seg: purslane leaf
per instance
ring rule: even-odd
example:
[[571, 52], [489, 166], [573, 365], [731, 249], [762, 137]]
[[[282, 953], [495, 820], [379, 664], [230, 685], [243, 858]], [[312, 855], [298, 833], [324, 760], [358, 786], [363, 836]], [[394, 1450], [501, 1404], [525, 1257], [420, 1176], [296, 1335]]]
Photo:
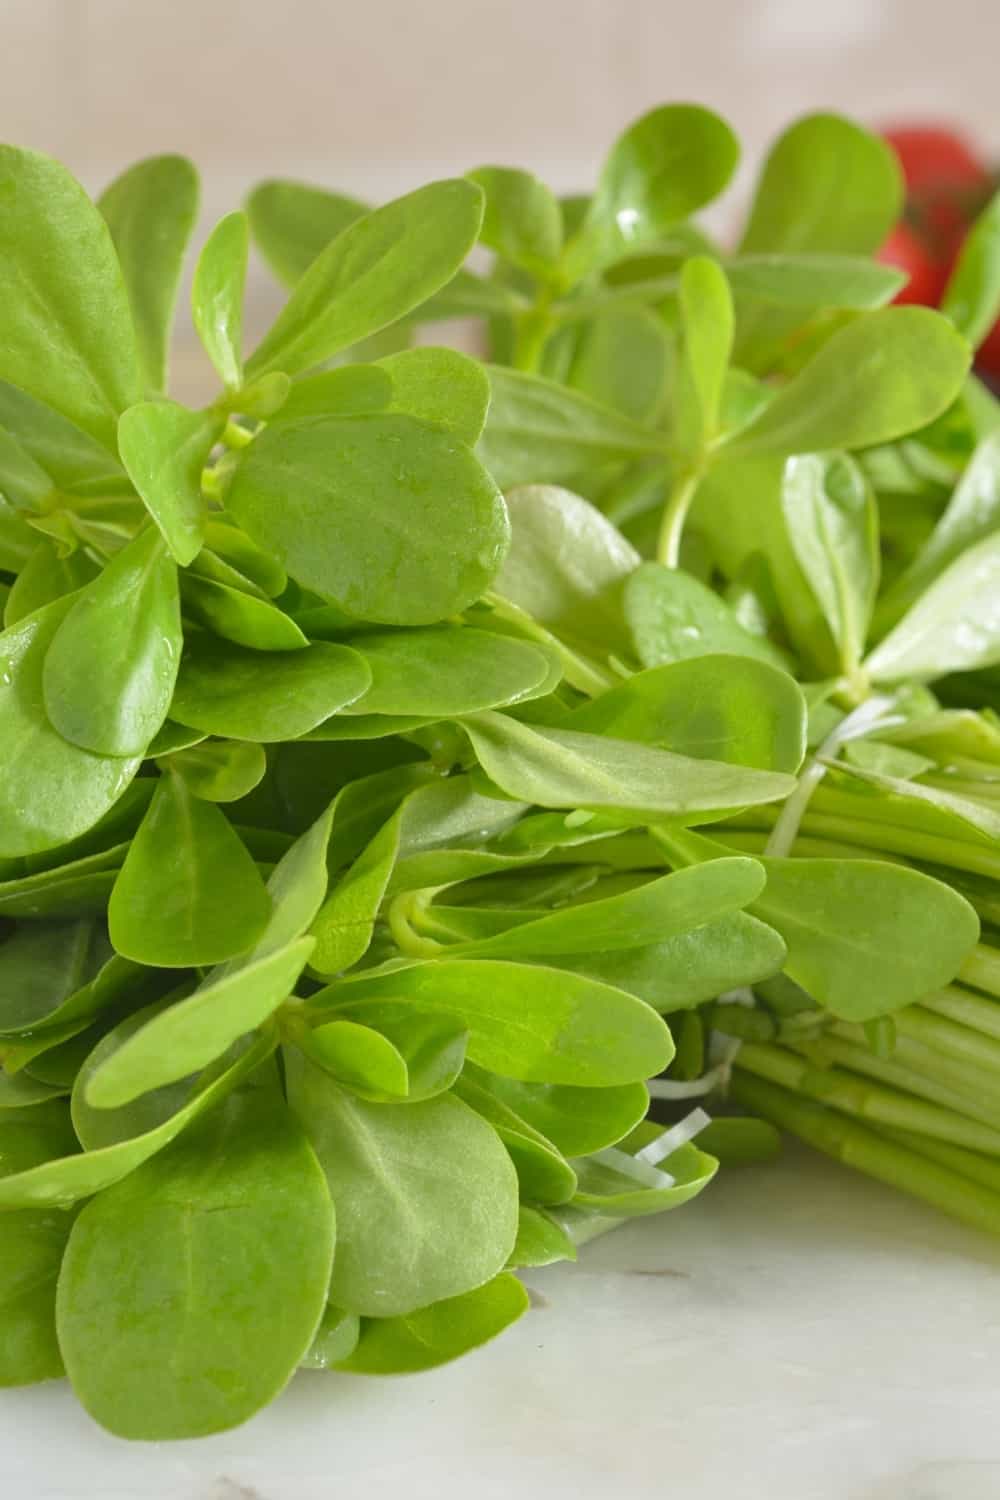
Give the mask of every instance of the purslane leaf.
[[117, 418], [121, 412], [141, 398], [143, 377], [126, 289], [109, 230], [100, 213], [65, 167], [40, 154], [6, 146], [0, 148], [0, 187], [6, 206], [0, 231], [0, 334], [4, 348], [4, 377], [32, 397], [52, 407], [114, 454]]
[[652, 1009], [624, 993], [573, 974], [540, 966], [488, 959], [451, 959], [415, 963], [388, 973], [360, 974], [312, 997], [312, 1008], [343, 1007], [353, 1019], [365, 1020], [369, 1007], [400, 1005], [409, 1012], [443, 1015], [469, 1029], [468, 1056], [482, 1067], [529, 1082], [605, 1087], [642, 1080], [665, 1068], [673, 1052], [669, 1031]]
[[438, 1300], [475, 1290], [502, 1270], [513, 1248], [517, 1227], [517, 1179], [512, 1163], [492, 1128], [452, 1094], [409, 1104], [370, 1104], [343, 1091], [300, 1053], [287, 1053], [289, 1100], [308, 1132], [338, 1208], [338, 1248], [329, 1296], [339, 1307], [368, 1316], [401, 1317]]
[[91, 1414], [119, 1436], [150, 1439], [197, 1436], [237, 1425], [281, 1391], [310, 1345], [325, 1304], [334, 1244], [334, 1213], [323, 1177], [304, 1133], [280, 1099], [259, 1088], [233, 1097], [191, 1133], [89, 1204], [75, 1222], [60, 1276], [57, 1313], [60, 1343], [76, 1392]]
[[[168, 557], [160, 534], [151, 526], [123, 548], [94, 580], [76, 595], [48, 646], [43, 669], [43, 688], [46, 712], [52, 725], [69, 742], [96, 753], [125, 757], [143, 754], [167, 717], [179, 667], [182, 639], [176, 564]], [[96, 677], [91, 667], [96, 660], [103, 664]]]
[[171, 326], [184, 255], [197, 216], [199, 204], [199, 180], [193, 165], [183, 157], [167, 155], [142, 160], [127, 170], [108, 187], [98, 201], [98, 207], [109, 227], [129, 295], [144, 384], [150, 393], [159, 394], [165, 387]]
[[941, 315], [923, 307], [895, 307], [864, 314], [832, 336], [800, 373], [792, 378], [754, 420], [728, 441], [725, 452], [735, 455], [777, 454], [788, 455], [837, 448], [859, 448], [889, 442], [923, 426], [941, 414], [959, 392], [972, 359], [968, 346]]
[[4, 769], [0, 784], [0, 855], [7, 857], [35, 854], [71, 840], [95, 825], [123, 794], [140, 766], [141, 756], [127, 758], [97, 754], [70, 743], [51, 726], [44, 707], [43, 670], [48, 648], [73, 604], [73, 595], [54, 601], [0, 635], [0, 754]]
[[248, 361], [247, 373], [254, 378], [276, 369], [291, 375], [304, 372], [408, 314], [443, 286], [459, 268], [478, 236], [482, 218], [483, 192], [465, 179], [452, 179], [428, 185], [349, 224], [309, 265], [275, 324]]
[[187, 567], [199, 552], [205, 540], [207, 510], [201, 491], [201, 475], [222, 425], [211, 413], [197, 413], [167, 400], [140, 403], [123, 413], [118, 425], [118, 446], [124, 465], [177, 563]]
[[238, 388], [242, 379], [243, 302], [249, 249], [249, 227], [246, 214], [238, 211], [228, 215], [218, 223], [204, 246], [196, 266], [192, 288], [192, 315], [199, 337], [219, 375], [227, 387]]
[[346, 228], [369, 211], [365, 204], [349, 197], [290, 180], [270, 179], [259, 184], [247, 198], [246, 210], [253, 239], [262, 256], [279, 280], [288, 287], [294, 286], [322, 250]]
[[469, 449], [441, 430], [402, 414], [304, 420], [272, 427], [255, 440], [240, 464], [227, 499], [232, 513], [256, 542], [272, 552], [296, 580], [358, 619], [396, 625], [429, 624], [461, 611], [481, 595], [495, 576], [508, 545], [508, 521], [500, 492]]
[[483, 770], [510, 796], [550, 807], [612, 809], [641, 814], [643, 821], [655, 821], [781, 800], [792, 791], [795, 781], [786, 774], [725, 765], [711, 760], [698, 760], [639, 743], [571, 730], [534, 728], [505, 715], [489, 712], [470, 716], [462, 720]]
[[804, 116], [787, 129], [772, 147], [760, 175], [740, 254], [809, 252], [869, 255], [879, 249], [899, 216], [903, 199], [902, 174], [893, 150], [884, 140], [839, 115], [823, 113]]
[[270, 910], [270, 902], [254, 861], [222, 812], [209, 802], [193, 796], [184, 777], [169, 772], [160, 779], [149, 809], [133, 840], [111, 896], [109, 911], [111, 939], [118, 952], [142, 964], [179, 968], [217, 963], [252, 947], [262, 933]]

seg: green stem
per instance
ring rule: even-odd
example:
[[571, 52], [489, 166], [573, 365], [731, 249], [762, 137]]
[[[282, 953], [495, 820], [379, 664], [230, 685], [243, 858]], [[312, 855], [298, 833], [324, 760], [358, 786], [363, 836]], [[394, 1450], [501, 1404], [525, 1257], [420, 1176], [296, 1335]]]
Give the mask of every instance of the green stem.
[[782, 806], [765, 849], [765, 854], [777, 857], [790, 856], [807, 808], [820, 783], [846, 743], [857, 738], [863, 738], [874, 730], [892, 705], [892, 699], [876, 695], [862, 703], [844, 718], [825, 739], [800, 773], [796, 789]]
[[925, 1009], [989, 1036], [1000, 1040], [1000, 1006], [993, 1000], [977, 994], [958, 985], [951, 985], [922, 997], [921, 1004]]
[[922, 1050], [901, 1039], [893, 1059], [878, 1058], [867, 1046], [863, 1037], [847, 1036], [838, 1027], [838, 1034], [808, 1044], [808, 1055], [830, 1063], [838, 1063], [852, 1071], [864, 1074], [994, 1127], [1000, 1130], [1000, 1104], [998, 1100], [998, 1080], [990, 1078], [984, 1081], [975, 1070], [967, 1067], [956, 1072], [940, 1061], [922, 1055]]
[[971, 1150], [940, 1141], [930, 1140], [906, 1130], [884, 1127], [884, 1133], [901, 1145], [925, 1155], [934, 1161], [1000, 1194], [1000, 1163]]
[[409, 958], [434, 958], [440, 956], [443, 945], [421, 934], [413, 927], [413, 921], [431, 902], [434, 890], [416, 890], [402, 893], [390, 902], [386, 914], [392, 936], [401, 952]]
[[802, 1057], [778, 1047], [749, 1043], [741, 1049], [736, 1066], [851, 1116], [877, 1124], [900, 1128], [1000, 1157], [1000, 1130], [970, 1119], [946, 1107], [919, 1099], [906, 1092], [858, 1076], [835, 1067], [817, 1068]]
[[1000, 999], [1000, 951], [985, 944], [979, 944], [963, 963], [958, 976], [963, 983]]
[[945, 1057], [950, 1057], [963, 1064], [967, 1062], [1000, 1074], [1000, 1042], [969, 1027], [933, 1013], [918, 1004], [904, 1008], [893, 1016], [899, 1036], [912, 1039]]
[[[804, 833], [856, 845], [870, 851], [883, 851], [1000, 880], [1000, 854], [991, 849], [895, 825], [818, 811], [814, 803], [805, 814], [800, 825]], [[760, 807], [737, 815], [731, 825], [738, 828], [772, 828], [779, 814], [774, 808]], [[825, 789], [821, 788], [815, 793], [817, 800], [824, 796]]]
[[777, 1085], [741, 1072], [733, 1080], [733, 1095], [739, 1103], [793, 1133], [828, 1156], [922, 1200], [965, 1223], [993, 1234], [1000, 1234], [1000, 1196], [945, 1167], [811, 1101], [800, 1099]]
[[682, 534], [689, 510], [703, 473], [699, 467], [682, 475], [675, 483], [665, 507], [659, 533], [656, 556], [658, 561], [665, 566], [674, 569], [678, 567]]
[[559, 656], [566, 681], [570, 686], [590, 697], [598, 696], [619, 683], [621, 679], [575, 652], [526, 612], [510, 601], [492, 591], [487, 591], [482, 598], [497, 615], [517, 626], [527, 638], [536, 640], [552, 648]]
[[515, 339], [512, 363], [516, 369], [527, 372], [534, 372], [538, 369], [545, 346], [553, 327], [553, 318], [550, 309], [551, 293], [542, 291], [535, 305], [517, 317], [515, 324]]

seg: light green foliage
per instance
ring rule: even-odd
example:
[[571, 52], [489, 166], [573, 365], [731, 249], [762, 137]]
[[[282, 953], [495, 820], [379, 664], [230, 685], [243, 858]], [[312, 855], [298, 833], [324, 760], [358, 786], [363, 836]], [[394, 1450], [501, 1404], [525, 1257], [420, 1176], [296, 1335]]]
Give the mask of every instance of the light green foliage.
[[[820, 113], [794, 123], [768, 155], [739, 250], [724, 249], [692, 218], [729, 184], [738, 150], [727, 124], [696, 104], [666, 104], [622, 131], [587, 193], [560, 202], [531, 171], [493, 164], [376, 207], [303, 183], [267, 180], [210, 232], [194, 269], [190, 314], [219, 384], [194, 411], [164, 390], [174, 304], [198, 196], [193, 167], [169, 155], [132, 166], [95, 205], [62, 166], [29, 151], [0, 147], [0, 1200], [0, 1385], [68, 1375], [86, 1409], [112, 1434], [139, 1439], [189, 1438], [235, 1426], [277, 1396], [298, 1367], [375, 1376], [430, 1369], [481, 1345], [526, 1311], [513, 1270], [563, 1261], [622, 1220], [679, 1208], [728, 1164], [774, 1155], [778, 1126], [993, 1233], [1000, 1232], [1000, 957], [991, 939], [1000, 925], [1000, 568], [997, 409], [968, 363], [997, 310], [996, 202], [986, 208], [959, 257], [940, 312], [893, 306], [901, 274], [874, 259], [901, 208], [900, 174], [889, 146], [845, 119]], [[244, 297], [251, 242], [290, 295], [256, 349], [244, 348]], [[441, 345], [452, 318], [478, 318], [480, 360]]]

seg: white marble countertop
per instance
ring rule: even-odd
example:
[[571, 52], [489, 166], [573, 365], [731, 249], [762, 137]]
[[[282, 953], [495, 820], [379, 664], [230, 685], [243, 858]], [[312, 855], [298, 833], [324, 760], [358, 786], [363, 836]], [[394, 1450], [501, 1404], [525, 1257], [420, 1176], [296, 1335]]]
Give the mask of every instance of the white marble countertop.
[[538, 1306], [497, 1343], [438, 1372], [394, 1380], [303, 1374], [274, 1406], [241, 1430], [194, 1443], [131, 1445], [105, 1436], [78, 1408], [64, 1383], [0, 1393], [0, 1448], [4, 1496], [14, 1500], [375, 1500], [655, 1500], [996, 1500], [1000, 1493], [1000, 1246], [817, 1157], [792, 1152], [777, 1166], [728, 1172], [703, 1198], [675, 1214], [635, 1223], [584, 1249], [580, 1265], [532, 1274]]

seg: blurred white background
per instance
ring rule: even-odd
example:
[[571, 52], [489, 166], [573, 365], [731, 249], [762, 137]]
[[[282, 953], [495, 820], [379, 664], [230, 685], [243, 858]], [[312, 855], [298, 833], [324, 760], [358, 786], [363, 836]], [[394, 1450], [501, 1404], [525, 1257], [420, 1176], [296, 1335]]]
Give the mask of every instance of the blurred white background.
[[[1000, 4], [995, 0], [509, 0], [67, 0], [0, 0], [0, 138], [48, 151], [64, 160], [96, 191], [132, 159], [165, 150], [189, 153], [203, 170], [206, 221], [237, 205], [248, 185], [264, 175], [295, 175], [379, 200], [428, 179], [493, 161], [529, 166], [561, 190], [588, 185], [613, 134], [643, 110], [667, 100], [697, 100], [725, 114], [745, 142], [745, 165], [729, 202], [738, 204], [765, 143], [795, 115], [815, 108], [834, 107], [876, 124], [914, 116], [955, 121], [995, 159], [1000, 158]], [[277, 297], [260, 271], [251, 289], [251, 321], [257, 323]]]

